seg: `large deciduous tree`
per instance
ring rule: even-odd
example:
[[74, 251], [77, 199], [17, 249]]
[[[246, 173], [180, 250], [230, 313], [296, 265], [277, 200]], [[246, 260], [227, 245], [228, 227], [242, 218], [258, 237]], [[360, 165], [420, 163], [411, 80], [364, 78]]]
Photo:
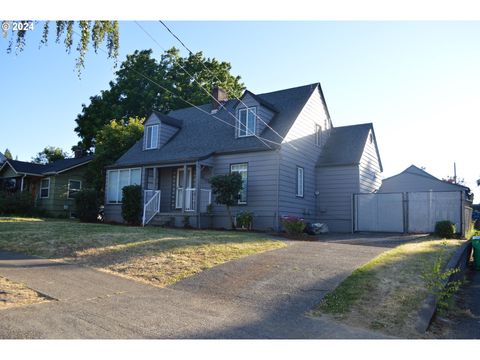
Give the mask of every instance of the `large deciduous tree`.
[[152, 57], [152, 50], [136, 51], [127, 57], [116, 73], [116, 78], [109, 83], [109, 89], [103, 91], [98, 95], [90, 97], [90, 105], [82, 104], [82, 112], [76, 118], [77, 126], [75, 130], [81, 139], [79, 144], [82, 148], [92, 151], [97, 142], [97, 133], [102, 127], [113, 119], [119, 119], [131, 117], [146, 118], [154, 109], [163, 112], [190, 106], [182, 98], [193, 104], [197, 105], [209, 102], [210, 98], [209, 94], [214, 86], [222, 87], [232, 96], [240, 96], [245, 87], [240, 81], [240, 77], [230, 75], [231, 65], [227, 62], [220, 62], [215, 59], [205, 58], [201, 52], [182, 57], [175, 47], [164, 52], [158, 61]]
[[47, 44], [51, 32], [51, 28], [54, 27], [56, 44], [63, 43], [68, 53], [70, 53], [74, 44], [74, 35], [79, 37], [76, 48], [78, 55], [76, 59], [76, 67], [79, 75], [84, 67], [85, 57], [91, 43], [95, 52], [99, 50], [102, 43], [106, 42], [107, 53], [109, 58], [113, 58], [116, 64], [119, 52], [119, 30], [118, 21], [54, 21], [56, 22], [45, 21], [43, 24], [38, 21], [2, 21], [2, 27], [3, 37], [8, 37], [10, 32], [10, 42], [6, 52], [11, 53], [14, 47], [16, 55], [23, 50], [26, 44], [26, 37], [29, 32], [38, 28], [42, 28], [42, 38], [40, 42], [40, 46]]
[[32, 158], [32, 162], [39, 164], [47, 164], [60, 160], [64, 159], [68, 157], [68, 154], [64, 152], [61, 148], [57, 147], [50, 146], [46, 147], [34, 157]]
[[87, 187], [96, 190], [101, 197], [104, 192], [105, 184], [105, 167], [115, 162], [118, 158], [141, 138], [143, 134], [143, 123], [144, 119], [134, 118], [130, 118], [127, 120], [113, 120], [106, 124], [102, 128], [97, 134], [97, 140], [95, 154], [93, 159], [87, 167]]

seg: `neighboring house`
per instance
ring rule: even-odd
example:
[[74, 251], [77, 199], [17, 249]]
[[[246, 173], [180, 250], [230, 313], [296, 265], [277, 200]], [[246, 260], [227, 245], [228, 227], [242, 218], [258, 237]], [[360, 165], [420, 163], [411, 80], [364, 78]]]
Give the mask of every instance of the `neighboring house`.
[[[368, 124], [337, 128], [333, 128], [320, 83], [309, 85], [262, 94], [245, 91], [240, 100], [228, 99], [222, 89], [215, 89], [213, 95], [223, 106], [214, 103], [172, 111], [167, 115], [154, 111], [146, 121], [144, 136], [111, 166], [107, 168], [105, 210], [105, 220], [121, 222], [121, 189], [128, 184], [142, 184], [146, 219], [158, 224], [167, 219], [179, 226], [187, 215], [192, 226], [203, 227], [228, 228], [229, 223], [225, 207], [215, 204], [210, 188], [209, 177], [239, 171], [245, 184], [239, 195], [238, 205], [233, 208], [234, 213], [249, 211], [254, 213], [253, 228], [280, 230], [282, 215], [296, 215], [308, 221], [332, 220], [332, 229], [349, 231], [352, 225], [345, 227], [332, 215], [335, 207], [345, 207], [345, 201], [361, 189], [375, 191], [379, 184], [381, 165], [372, 125]], [[332, 177], [335, 172], [339, 177], [334, 184], [323, 184], [322, 177]], [[343, 165], [354, 170], [340, 174]], [[352, 186], [343, 188], [343, 182], [349, 182]], [[341, 221], [346, 221], [347, 214], [342, 214]]]
[[91, 156], [73, 158], [61, 160], [45, 165], [7, 159], [0, 168], [0, 190], [11, 192], [28, 192], [33, 197], [36, 207], [47, 211], [49, 215], [58, 216], [75, 216], [75, 205], [74, 194], [78, 191], [82, 189], [85, 179], [85, 175], [86, 165], [92, 160]]
[[412, 165], [400, 173], [391, 177], [384, 179], [379, 191], [383, 193], [388, 192], [412, 192], [435, 191], [464, 191], [467, 198], [473, 200], [473, 198], [469, 188], [462, 185], [456, 184], [441, 180], [435, 177], [418, 167]]

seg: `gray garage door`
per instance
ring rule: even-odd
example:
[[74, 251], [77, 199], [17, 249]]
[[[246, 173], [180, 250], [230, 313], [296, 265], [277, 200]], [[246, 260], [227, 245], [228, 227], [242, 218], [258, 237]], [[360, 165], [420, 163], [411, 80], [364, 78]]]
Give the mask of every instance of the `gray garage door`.
[[390, 232], [404, 232], [403, 193], [385, 193], [383, 194], [377, 193], [375, 194], [354, 194], [354, 203], [355, 219], [354, 223], [355, 231]]

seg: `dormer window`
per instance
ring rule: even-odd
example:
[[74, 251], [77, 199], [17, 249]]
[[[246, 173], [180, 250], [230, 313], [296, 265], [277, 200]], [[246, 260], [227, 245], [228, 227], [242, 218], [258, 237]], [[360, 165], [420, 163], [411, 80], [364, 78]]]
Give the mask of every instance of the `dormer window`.
[[251, 136], [255, 135], [256, 129], [256, 107], [250, 108], [239, 109], [239, 120], [238, 129], [237, 133], [238, 137], [242, 137]]
[[146, 138], [145, 147], [146, 150], [159, 148], [158, 147], [158, 139], [159, 125], [157, 124], [155, 125], [147, 126], [146, 129], [145, 134]]

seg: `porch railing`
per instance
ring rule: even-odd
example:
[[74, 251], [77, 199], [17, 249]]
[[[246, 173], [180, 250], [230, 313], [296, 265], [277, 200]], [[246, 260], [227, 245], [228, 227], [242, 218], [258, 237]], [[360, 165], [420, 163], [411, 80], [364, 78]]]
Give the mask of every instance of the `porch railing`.
[[145, 190], [144, 195], [144, 209], [143, 214], [142, 225], [144, 226], [153, 219], [154, 216], [160, 212], [160, 208], [161, 190]]
[[[185, 211], [192, 212], [197, 210], [197, 188], [186, 188], [184, 193], [183, 188], [177, 188], [176, 193], [177, 204], [177, 208], [182, 208], [183, 202], [183, 195], [185, 192]], [[207, 207], [211, 202], [211, 189], [200, 189], [200, 205], [199, 209], [201, 213], [205, 212], [207, 211]]]

